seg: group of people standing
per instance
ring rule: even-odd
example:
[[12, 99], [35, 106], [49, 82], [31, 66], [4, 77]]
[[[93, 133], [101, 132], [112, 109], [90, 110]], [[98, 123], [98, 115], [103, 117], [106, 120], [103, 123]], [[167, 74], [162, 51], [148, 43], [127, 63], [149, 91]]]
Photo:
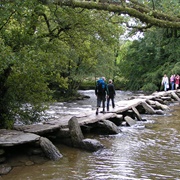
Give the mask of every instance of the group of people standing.
[[[170, 76], [170, 79], [168, 78], [166, 74], [163, 75], [165, 76], [163, 76], [161, 84], [163, 85], [164, 89], [164, 91], [167, 91], [168, 89], [175, 90], [176, 89], [177, 90], [179, 88], [180, 84], [180, 76], [177, 74], [176, 76], [175, 74]], [[170, 84], [169, 82], [170, 80]]]
[[95, 89], [95, 94], [97, 97], [97, 104], [96, 115], [98, 115], [100, 106], [101, 106], [101, 102], [102, 104], [102, 109], [103, 107], [102, 113], [106, 112], [105, 111], [105, 104], [107, 98], [107, 111], [109, 111], [110, 99], [111, 101], [113, 109], [115, 107], [114, 98], [116, 94], [114, 84], [113, 86], [113, 82], [110, 78], [108, 84], [106, 84], [106, 82], [104, 81], [106, 81], [105, 77], [101, 77], [103, 78], [100, 78], [97, 82]]

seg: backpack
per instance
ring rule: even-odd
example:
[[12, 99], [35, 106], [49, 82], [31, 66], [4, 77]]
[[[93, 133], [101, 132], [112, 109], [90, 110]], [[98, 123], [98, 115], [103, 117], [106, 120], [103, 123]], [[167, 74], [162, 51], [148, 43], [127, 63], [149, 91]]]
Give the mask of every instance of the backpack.
[[105, 93], [105, 83], [103, 79], [99, 79], [97, 82], [97, 88], [98, 94], [102, 94]]

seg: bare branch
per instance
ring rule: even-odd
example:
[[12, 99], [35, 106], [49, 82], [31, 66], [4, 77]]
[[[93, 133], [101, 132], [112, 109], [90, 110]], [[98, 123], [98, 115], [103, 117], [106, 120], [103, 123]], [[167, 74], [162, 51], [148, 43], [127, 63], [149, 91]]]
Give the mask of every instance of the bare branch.
[[11, 20], [10, 19], [15, 12], [14, 10], [9, 16], [5, 23], [0, 27], [0, 32], [6, 24], [9, 24], [7, 23]]

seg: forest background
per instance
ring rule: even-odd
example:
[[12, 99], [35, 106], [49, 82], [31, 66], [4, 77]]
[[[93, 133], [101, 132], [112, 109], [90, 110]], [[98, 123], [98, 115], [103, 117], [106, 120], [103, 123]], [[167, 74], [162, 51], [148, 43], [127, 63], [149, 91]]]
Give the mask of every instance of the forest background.
[[123, 0], [112, 0], [112, 3], [105, 1], [89, 1], [61, 0], [57, 1], [35, 0], [1, 0], [0, 3], [0, 109], [0, 128], [11, 128], [14, 122], [18, 119], [25, 123], [30, 123], [39, 121], [43, 112], [51, 102], [66, 100], [76, 96], [78, 89], [90, 89], [94, 88], [97, 78], [103, 76], [107, 79], [113, 79], [116, 89], [137, 91], [135, 90], [141, 90], [151, 92], [161, 89], [161, 79], [165, 72], [168, 76], [180, 73], [180, 25], [179, 0], [131, 0], [127, 1]]

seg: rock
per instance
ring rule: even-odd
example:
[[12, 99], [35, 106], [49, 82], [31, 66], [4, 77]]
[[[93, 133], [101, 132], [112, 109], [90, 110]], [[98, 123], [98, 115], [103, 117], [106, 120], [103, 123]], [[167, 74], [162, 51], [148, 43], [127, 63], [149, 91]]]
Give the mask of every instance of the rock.
[[148, 104], [152, 105], [156, 105], [155, 106], [156, 109], [169, 110], [170, 108], [166, 105], [162, 104], [157, 101], [153, 101], [149, 100], [148, 101], [147, 100]]
[[164, 111], [160, 110], [155, 110], [156, 114], [161, 115], [165, 114], [164, 113]]
[[129, 126], [133, 126], [133, 125], [137, 124], [137, 121], [128, 116], [127, 116], [124, 118], [126, 122]]
[[132, 105], [132, 109], [135, 114], [136, 118], [140, 121], [142, 121], [142, 118], [137, 109], [133, 106]]
[[141, 104], [144, 108], [148, 114], [155, 114], [156, 113], [154, 109], [149, 105], [145, 102], [142, 102]]
[[171, 92], [171, 95], [174, 100], [175, 98], [175, 100], [180, 102], [180, 98], [178, 96], [175, 92]]
[[[128, 110], [123, 112], [123, 114], [122, 112], [123, 116], [128, 116], [134, 119], [136, 117], [134, 111], [129, 109]], [[131, 108], [131, 107], [132, 106], [128, 107]]]
[[65, 138], [70, 137], [70, 135], [69, 128], [60, 128], [58, 132], [55, 134], [56, 138]]
[[121, 114], [117, 114], [116, 117], [109, 118], [109, 121], [113, 122], [116, 126], [120, 126], [122, 123], [123, 119], [123, 115]]
[[6, 157], [2, 156], [0, 158], [0, 163], [2, 163], [6, 161]]
[[69, 126], [69, 130], [73, 146], [74, 147], [80, 147], [81, 145], [81, 143], [84, 138], [84, 137], [81, 130], [80, 126], [76, 118], [77, 117], [73, 117], [69, 120], [68, 124]]
[[13, 127], [15, 130], [22, 131], [28, 133], [32, 133], [36, 134], [41, 135], [53, 132], [58, 130], [59, 129], [59, 125], [58, 123], [56, 124], [47, 124], [47, 122], [44, 124], [40, 124], [24, 125], [17, 125]]
[[164, 101], [163, 100], [159, 98], [155, 98], [154, 101], [158, 101], [159, 103], [164, 104]]
[[13, 130], [9, 130], [1, 129], [0, 132], [0, 145], [3, 146], [12, 146], [21, 144], [25, 144], [26, 143], [38, 141], [40, 136], [39, 136], [35, 134], [30, 133], [26, 133], [19, 131]]
[[162, 97], [160, 98], [164, 101], [171, 101], [171, 97]]
[[0, 149], [0, 156], [4, 154], [5, 153], [4, 149]]
[[163, 110], [169, 110], [170, 108], [166, 105], [162, 104], [158, 102], [155, 102], [157, 107]]
[[40, 139], [40, 145], [46, 156], [47, 157], [52, 160], [58, 160], [63, 157], [60, 153], [59, 151], [52, 143], [49, 139], [42, 137]]
[[93, 152], [103, 148], [104, 146], [98, 141], [94, 139], [87, 139], [89, 138], [85, 139], [82, 141], [82, 148], [88, 150], [88, 151], [92, 151]]
[[102, 120], [97, 123], [98, 128], [101, 128], [100, 131], [105, 133], [106, 134], [118, 134], [120, 131], [116, 125], [112, 122], [108, 120]]
[[9, 173], [12, 169], [13, 168], [9, 166], [5, 166], [3, 165], [1, 166], [0, 167], [0, 175], [4, 175]]

